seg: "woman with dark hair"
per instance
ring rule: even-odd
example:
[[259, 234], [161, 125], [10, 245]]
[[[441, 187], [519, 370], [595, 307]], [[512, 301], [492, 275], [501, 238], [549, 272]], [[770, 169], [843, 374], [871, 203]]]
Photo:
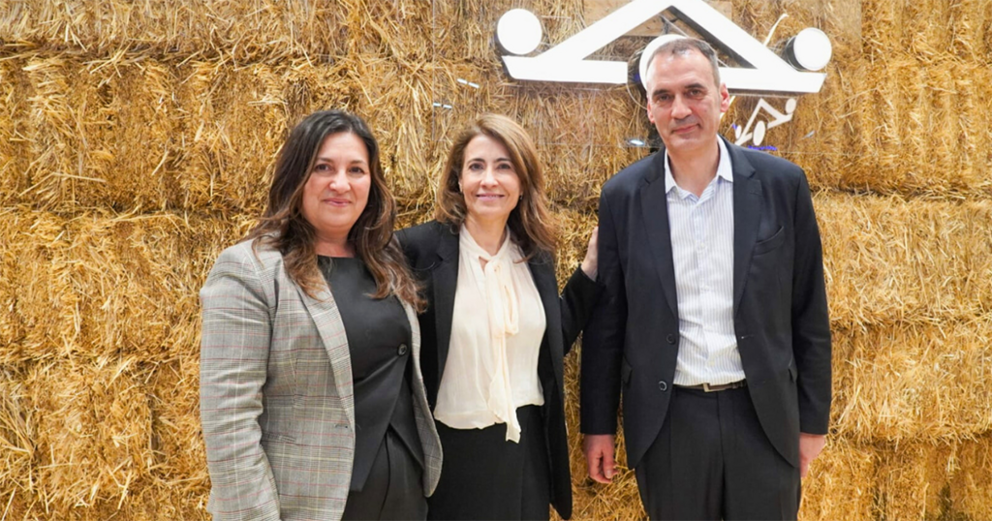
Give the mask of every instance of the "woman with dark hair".
[[415, 312], [424, 306], [392, 234], [395, 212], [393, 200], [383, 179], [377, 143], [362, 119], [341, 110], [313, 113], [293, 129], [279, 155], [265, 212], [246, 240], [221, 252], [200, 294], [203, 311], [201, 358], [201, 415], [212, 487], [208, 509], [216, 520], [424, 519], [427, 499], [437, 484], [441, 463], [440, 442], [431, 418], [419, 364], [420, 334]]
[[571, 488], [563, 400], [563, 358], [586, 322], [601, 290], [594, 282], [597, 268], [595, 230], [585, 257], [559, 297], [554, 264], [555, 237], [550, 225], [541, 169], [532, 140], [520, 126], [505, 116], [483, 115], [455, 140], [440, 182], [435, 221], [397, 232], [403, 249], [425, 287], [429, 305], [419, 319], [423, 336], [422, 364], [428, 396], [445, 453], [444, 466], [436, 492], [429, 501], [428, 519], [549, 519], [549, 503], [566, 519], [571, 515]]

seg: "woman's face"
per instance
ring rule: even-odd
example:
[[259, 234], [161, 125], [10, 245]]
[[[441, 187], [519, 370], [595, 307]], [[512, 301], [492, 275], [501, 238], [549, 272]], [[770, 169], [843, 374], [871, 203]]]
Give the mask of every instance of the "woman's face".
[[354, 133], [342, 132], [327, 136], [321, 145], [303, 193], [302, 212], [305, 219], [315, 228], [319, 243], [330, 242], [340, 244], [346, 240], [349, 232], [367, 205], [371, 182], [371, 176], [368, 151], [363, 141]]
[[501, 220], [505, 222], [520, 200], [521, 190], [520, 180], [505, 146], [499, 142], [485, 135], [480, 135], [473, 138], [465, 148], [462, 171], [459, 177], [459, 186], [465, 201], [468, 217], [478, 221]]

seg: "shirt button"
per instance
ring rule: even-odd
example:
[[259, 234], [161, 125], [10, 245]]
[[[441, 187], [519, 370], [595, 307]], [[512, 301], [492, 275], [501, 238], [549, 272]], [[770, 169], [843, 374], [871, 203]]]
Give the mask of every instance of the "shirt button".
[[675, 344], [676, 340], [676, 339], [675, 335], [671, 334], [670, 334], [668, 335], [667, 335], [666, 339], [669, 344]]
[[658, 386], [661, 391], [667, 391], [668, 387], [667, 383], [664, 381], [659, 381]]
[[408, 346], [404, 343], [402, 343], [398, 348], [397, 352], [399, 356], [403, 356], [407, 354], [408, 350]]

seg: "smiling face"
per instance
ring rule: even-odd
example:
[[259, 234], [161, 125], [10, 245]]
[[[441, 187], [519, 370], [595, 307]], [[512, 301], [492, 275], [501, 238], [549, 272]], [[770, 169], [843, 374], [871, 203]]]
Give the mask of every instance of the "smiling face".
[[648, 116], [657, 129], [669, 153], [674, 156], [697, 152], [714, 146], [721, 115], [729, 108], [729, 94], [725, 85], [717, 85], [710, 63], [704, 55], [695, 49], [682, 53], [663, 53], [656, 56], [648, 69]]
[[459, 179], [459, 188], [464, 197], [467, 214], [467, 219], [482, 222], [501, 221], [504, 226], [512, 211], [518, 204], [521, 194], [521, 183], [506, 147], [498, 141], [486, 135], [477, 135], [465, 147], [463, 164]]
[[340, 132], [326, 137], [318, 150], [309, 178], [304, 187], [302, 202], [302, 215], [315, 228], [317, 235], [317, 253], [326, 254], [340, 253], [340, 247], [346, 244], [349, 232], [367, 206], [371, 182], [368, 150], [362, 140], [352, 132]]

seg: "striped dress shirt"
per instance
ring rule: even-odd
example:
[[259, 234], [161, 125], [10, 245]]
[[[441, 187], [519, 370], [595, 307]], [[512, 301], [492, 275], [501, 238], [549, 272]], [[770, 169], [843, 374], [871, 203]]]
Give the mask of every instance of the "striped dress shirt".
[[736, 341], [733, 316], [733, 241], [734, 233], [732, 164], [724, 142], [718, 138], [720, 157], [716, 175], [700, 196], [682, 189], [675, 181], [666, 151], [665, 182], [678, 304], [680, 341], [674, 383], [683, 386], [704, 384], [719, 385], [741, 380], [745, 377]]

